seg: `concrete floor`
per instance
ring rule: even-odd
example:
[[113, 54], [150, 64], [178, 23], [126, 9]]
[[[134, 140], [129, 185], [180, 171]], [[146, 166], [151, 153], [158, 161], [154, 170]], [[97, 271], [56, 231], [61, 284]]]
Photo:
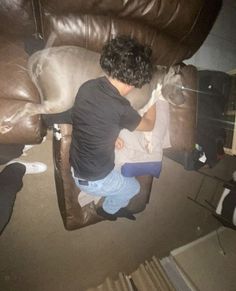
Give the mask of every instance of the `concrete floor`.
[[[116, 222], [103, 222], [81, 229], [69, 232], [64, 229], [58, 207], [53, 175], [53, 166], [50, 135], [43, 144], [37, 145], [29, 151], [27, 156], [21, 158], [30, 161], [40, 161], [48, 164], [48, 170], [43, 174], [25, 176], [23, 189], [17, 196], [11, 221], [0, 238], [0, 291], [58, 291], [62, 290], [75, 291], [83, 291], [90, 287], [100, 284], [108, 276], [115, 279], [119, 272], [131, 273], [141, 263], [155, 255], [160, 258], [168, 255], [170, 251], [208, 233], [219, 226], [218, 222], [212, 217], [211, 213], [196, 204], [187, 198], [188, 195], [195, 197], [203, 177], [198, 173], [184, 170], [182, 166], [164, 157], [163, 169], [159, 180], [154, 180], [150, 202], [145, 211], [137, 215], [137, 221], [129, 221], [125, 219], [120, 219]], [[205, 170], [211, 174], [215, 174], [221, 178], [230, 179], [232, 173], [236, 168], [236, 158], [228, 156], [219, 163], [214, 170]], [[211, 198], [213, 192], [221, 193], [220, 186], [216, 191], [216, 182], [212, 179], [206, 179], [198, 199]]]

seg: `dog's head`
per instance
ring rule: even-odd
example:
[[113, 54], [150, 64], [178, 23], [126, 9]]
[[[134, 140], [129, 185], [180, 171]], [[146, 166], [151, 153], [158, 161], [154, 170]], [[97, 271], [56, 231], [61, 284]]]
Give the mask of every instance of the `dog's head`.
[[169, 102], [174, 105], [181, 105], [185, 102], [185, 98], [182, 89], [183, 88], [182, 77], [180, 70], [180, 66], [171, 66], [168, 71], [165, 75], [162, 83], [162, 87], [161, 91], [164, 98]]

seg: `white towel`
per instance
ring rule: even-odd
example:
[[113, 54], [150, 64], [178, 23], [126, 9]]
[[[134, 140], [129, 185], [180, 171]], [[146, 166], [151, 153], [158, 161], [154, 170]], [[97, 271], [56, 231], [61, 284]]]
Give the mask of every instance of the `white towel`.
[[115, 163], [116, 167], [119, 167], [125, 163], [130, 162], [141, 162], [162, 161], [163, 153], [163, 149], [171, 146], [170, 142], [169, 133], [169, 104], [163, 97], [161, 93], [161, 85], [157, 84], [156, 90], [153, 90], [152, 95], [149, 101], [139, 112], [142, 116], [155, 102], [156, 104], [156, 119], [155, 123], [154, 128], [151, 132], [145, 132], [137, 131], [131, 132], [125, 129], [121, 131], [119, 136], [124, 140], [124, 147], [119, 150], [115, 149]]

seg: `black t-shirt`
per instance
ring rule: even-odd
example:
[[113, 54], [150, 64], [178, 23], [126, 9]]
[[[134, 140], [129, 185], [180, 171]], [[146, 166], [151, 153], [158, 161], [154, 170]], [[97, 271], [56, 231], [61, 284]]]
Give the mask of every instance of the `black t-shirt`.
[[115, 142], [122, 127], [132, 131], [136, 128], [141, 120], [140, 115], [131, 107], [130, 103], [127, 99], [120, 95], [119, 91], [112, 85], [105, 76], [85, 82], [80, 88], [77, 94], [74, 105], [72, 109], [72, 120], [73, 124], [72, 139], [70, 151], [70, 162], [75, 171], [76, 175], [82, 178], [90, 180], [98, 180], [104, 178], [114, 167], [114, 152]]

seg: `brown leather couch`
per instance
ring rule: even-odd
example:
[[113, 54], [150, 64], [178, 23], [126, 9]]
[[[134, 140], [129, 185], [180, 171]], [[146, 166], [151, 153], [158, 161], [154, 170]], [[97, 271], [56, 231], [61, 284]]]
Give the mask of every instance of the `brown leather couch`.
[[[27, 62], [28, 56], [24, 49], [24, 44], [28, 39], [41, 38], [46, 42], [50, 35], [54, 35], [53, 46], [68, 45], [80, 46], [99, 53], [105, 41], [118, 34], [127, 34], [135, 36], [140, 42], [150, 45], [153, 51], [153, 64], [168, 66], [180, 63], [189, 58], [198, 50], [208, 34], [216, 18], [221, 6], [221, 0], [203, 0], [199, 1], [179, 0], [126, 0], [98, 0], [69, 0], [65, 1], [53, 0], [2, 0], [0, 4], [0, 18], [1, 22], [0, 31], [0, 103], [0, 118], [6, 118], [22, 107], [25, 102], [40, 102], [39, 94], [27, 73]], [[82, 208], [78, 203], [77, 198], [79, 191], [75, 186], [70, 173], [68, 154], [71, 130], [70, 125], [59, 125], [60, 133], [62, 137], [60, 140], [54, 139], [53, 143], [55, 167], [55, 177], [59, 206], [65, 227], [69, 230], [79, 228], [102, 220], [96, 214], [92, 203]], [[170, 113], [171, 119], [170, 132], [172, 146], [177, 149], [191, 150], [194, 144], [196, 120], [196, 93], [186, 92], [186, 102], [180, 106], [171, 106]], [[24, 119], [15, 126], [12, 131], [5, 134], [0, 134], [0, 143], [13, 143], [28, 144], [40, 143], [47, 132], [40, 115]], [[149, 197], [152, 183], [152, 177], [139, 177], [141, 184], [141, 192], [131, 201], [129, 208], [134, 212], [138, 212], [144, 209]], [[197, 83], [197, 70], [192, 66], [182, 66], [183, 81], [186, 85], [196, 89]]]
[[[27, 102], [33, 102], [40, 103], [39, 93], [29, 78], [27, 71], [27, 64], [28, 56], [24, 49], [24, 41], [33, 36], [38, 34], [35, 16], [35, 10], [33, 7], [33, 1], [28, 1], [24, 0], [18, 1], [4, 0], [0, 2], [0, 19], [1, 23], [0, 28], [0, 104], [0, 120], [5, 119], [13, 114]], [[0, 143], [36, 144], [41, 142], [43, 137], [46, 133], [46, 130], [43, 126], [40, 115], [24, 119], [19, 123], [7, 134], [0, 134]]]

